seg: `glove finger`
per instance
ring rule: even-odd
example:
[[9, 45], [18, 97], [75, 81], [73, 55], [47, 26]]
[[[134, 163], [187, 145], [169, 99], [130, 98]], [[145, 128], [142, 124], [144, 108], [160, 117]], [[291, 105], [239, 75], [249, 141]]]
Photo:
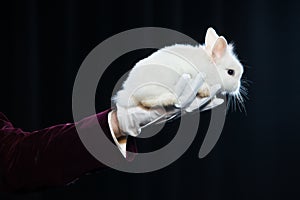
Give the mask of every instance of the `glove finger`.
[[189, 80], [189, 81], [186, 85], [183, 92], [182, 93], [179, 97], [179, 103], [174, 105], [178, 108], [183, 108], [187, 106], [191, 103], [192, 103], [195, 98], [198, 91], [202, 85], [203, 84], [205, 75], [202, 73], [198, 73], [195, 78], [194, 80]]
[[186, 93], [184, 97], [185, 98], [183, 102], [184, 102], [183, 107], [189, 106], [196, 98], [196, 95], [200, 88], [203, 84], [204, 83], [204, 79], [205, 75], [203, 73], [199, 72], [195, 78], [195, 79], [190, 81], [190, 83], [185, 89]]
[[165, 113], [155, 119], [151, 121], [148, 123], [147, 123], [140, 127], [140, 129], [142, 129], [151, 125], [155, 123], [159, 124], [161, 121], [164, 121], [164, 119], [167, 115], [167, 113]]
[[215, 108], [216, 107], [220, 105], [224, 102], [224, 100], [220, 98], [216, 98], [212, 100], [208, 105], [201, 109], [201, 112], [204, 111]]
[[196, 97], [192, 103], [185, 109], [187, 113], [188, 112], [192, 112], [200, 107], [206, 103], [210, 98], [206, 97], [207, 98], [202, 98]]
[[177, 97], [181, 96], [182, 92], [183, 93], [186, 86], [189, 82], [191, 78], [192, 77], [188, 74], [183, 74], [179, 79], [175, 87], [175, 93], [177, 96]]
[[213, 85], [210, 89], [210, 97], [214, 97], [221, 88], [221, 85], [220, 84], [217, 84]]
[[191, 86], [191, 91], [194, 93], [191, 95], [195, 96], [203, 84], [204, 83], [204, 79], [206, 75], [203, 73], [199, 72], [196, 76], [194, 80], [192, 81]]

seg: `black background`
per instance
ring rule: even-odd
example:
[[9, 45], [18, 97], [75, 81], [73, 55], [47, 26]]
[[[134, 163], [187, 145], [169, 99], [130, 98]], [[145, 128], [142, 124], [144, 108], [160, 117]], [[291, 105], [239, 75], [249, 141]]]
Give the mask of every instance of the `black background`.
[[[249, 99], [246, 104], [247, 114], [240, 112], [229, 112], [221, 138], [211, 153], [203, 159], [198, 159], [197, 155], [206, 130], [200, 131], [192, 145], [182, 157], [169, 166], [159, 171], [143, 174], [129, 174], [109, 169], [93, 175], [83, 177], [74, 184], [63, 188], [51, 189], [34, 193], [15, 196], [16, 199], [107, 199], [240, 199], [299, 199], [300, 163], [299, 106], [300, 96], [299, 91], [300, 1], [262, 1], [258, 0], [236, 1], [213, 0], [205, 1], [164, 0], [160, 1], [149, 0], [133, 1], [39, 1], [9, 1], [1, 2], [1, 60], [0, 83], [1, 87], [0, 110], [18, 127], [31, 131], [53, 125], [72, 121], [72, 89], [76, 74], [83, 60], [94, 47], [107, 38], [119, 32], [138, 27], [151, 26], [170, 28], [181, 32], [203, 43], [206, 29], [211, 26], [235, 44], [238, 55], [245, 67], [245, 77], [253, 82], [249, 87]], [[150, 54], [148, 50], [141, 50], [123, 56], [110, 67], [100, 85], [96, 98], [98, 111], [109, 108], [111, 91], [116, 80], [138, 60]]]

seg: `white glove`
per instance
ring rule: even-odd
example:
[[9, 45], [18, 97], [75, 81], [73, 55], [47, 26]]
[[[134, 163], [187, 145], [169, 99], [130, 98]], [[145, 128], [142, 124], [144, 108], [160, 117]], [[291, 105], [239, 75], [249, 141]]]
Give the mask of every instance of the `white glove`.
[[178, 102], [173, 109], [167, 111], [163, 108], [155, 108], [149, 109], [139, 106], [128, 108], [123, 107], [117, 104], [117, 116], [119, 124], [120, 129], [124, 134], [129, 135], [136, 137], [141, 133], [141, 129], [154, 123], [166, 121], [174, 117], [183, 110], [187, 112], [191, 112], [199, 108], [205, 104], [213, 98], [214, 98], [210, 103], [203, 108], [201, 108], [201, 111], [205, 110], [210, 109], [223, 103], [223, 99], [218, 99], [214, 97], [220, 88], [220, 86], [216, 86], [211, 92], [211, 96], [206, 98], [201, 99], [195, 96], [202, 85], [204, 81], [204, 74], [199, 73], [193, 81], [189, 74], [183, 74], [178, 81], [175, 87], [175, 91], [174, 91], [178, 98]]

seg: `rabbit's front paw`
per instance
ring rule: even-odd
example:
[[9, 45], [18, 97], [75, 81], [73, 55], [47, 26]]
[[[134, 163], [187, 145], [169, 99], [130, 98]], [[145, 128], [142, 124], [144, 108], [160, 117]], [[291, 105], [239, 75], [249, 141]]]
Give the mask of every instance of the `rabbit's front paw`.
[[199, 90], [197, 95], [201, 98], [207, 97], [211, 96], [210, 95], [209, 85], [207, 83], [203, 83], [203, 84]]

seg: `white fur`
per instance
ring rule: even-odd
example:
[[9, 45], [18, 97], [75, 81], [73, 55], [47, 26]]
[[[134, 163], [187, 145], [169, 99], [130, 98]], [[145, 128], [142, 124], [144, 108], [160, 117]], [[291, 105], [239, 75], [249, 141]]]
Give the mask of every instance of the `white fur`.
[[[157, 106], [163, 106], [174, 105], [177, 101], [177, 97], [173, 91], [177, 81], [182, 74], [190, 74], [193, 79], [200, 71], [205, 74], [205, 81], [208, 86], [218, 84], [222, 84], [222, 89], [228, 93], [232, 93], [238, 91], [240, 86], [240, 81], [243, 71], [243, 67], [242, 66], [232, 51], [233, 47], [227, 43], [224, 37], [219, 37], [213, 29], [209, 28], [207, 31], [204, 45], [194, 46], [189, 45], [177, 44], [160, 49], [148, 57], [138, 62], [131, 71], [127, 79], [123, 84], [123, 87], [114, 98], [115, 102], [122, 106], [127, 107], [135, 106], [141, 104], [148, 107]], [[228, 75], [227, 70], [230, 69], [235, 69], [235, 76]]]

